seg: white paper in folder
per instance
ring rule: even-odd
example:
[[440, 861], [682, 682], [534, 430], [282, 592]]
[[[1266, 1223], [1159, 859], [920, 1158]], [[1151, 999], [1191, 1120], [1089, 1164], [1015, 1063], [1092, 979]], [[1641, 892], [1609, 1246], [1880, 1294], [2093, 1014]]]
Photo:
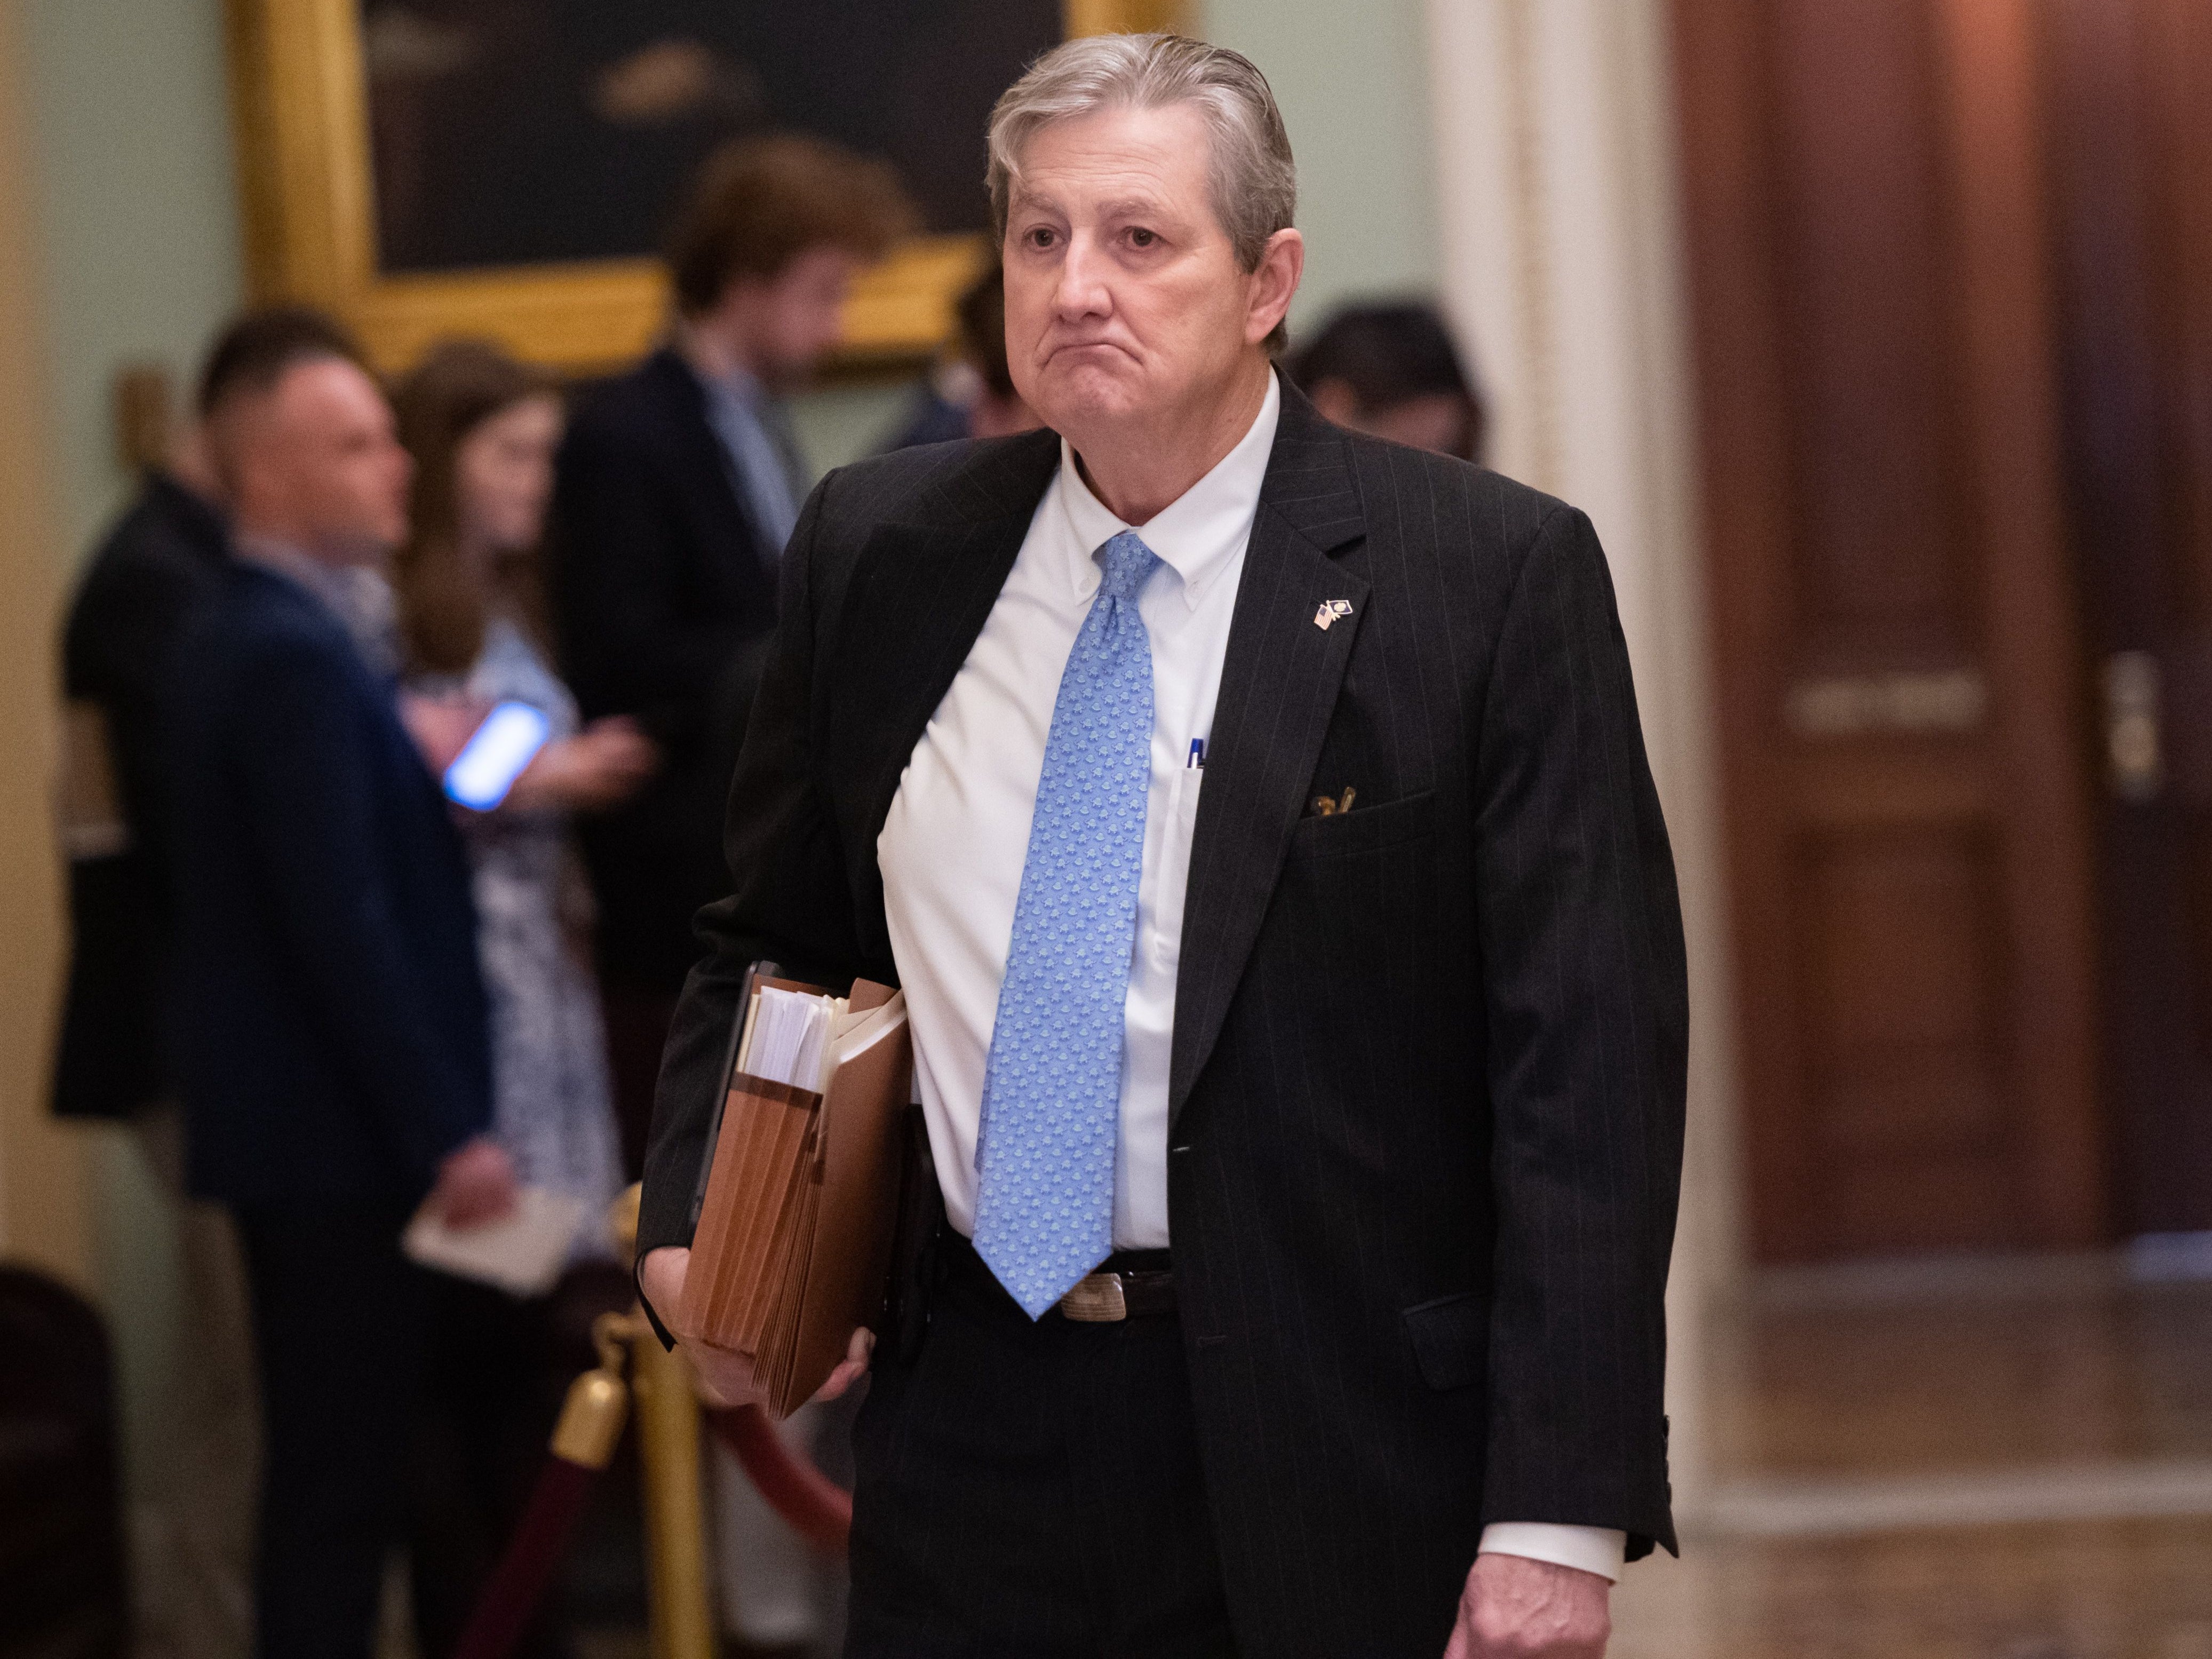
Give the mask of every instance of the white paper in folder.
[[748, 1075], [811, 1090], [819, 1089], [823, 1053], [833, 1018], [845, 1010], [846, 1000], [765, 986], [757, 992], [738, 1060], [738, 1070]]

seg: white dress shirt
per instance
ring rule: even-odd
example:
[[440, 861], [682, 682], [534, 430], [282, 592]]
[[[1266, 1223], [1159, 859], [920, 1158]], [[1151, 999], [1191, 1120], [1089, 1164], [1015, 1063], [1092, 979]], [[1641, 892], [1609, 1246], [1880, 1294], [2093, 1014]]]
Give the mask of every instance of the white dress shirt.
[[[1133, 527], [1160, 562], [1137, 598], [1152, 654], [1154, 699], [1151, 783], [1127, 994], [1112, 1237], [1119, 1249], [1170, 1246], [1166, 1173], [1169, 1077], [1176, 988], [1192, 836], [1237, 592], [1278, 422], [1281, 393], [1273, 378], [1247, 434], [1207, 475], [1143, 526], [1126, 525], [1088, 489], [1067, 443], [988, 619], [911, 756], [877, 844], [890, 941], [908, 1003], [919, 1090], [951, 1224], [972, 1235], [977, 1189], [975, 1153], [984, 1079], [1051, 718], [1066, 662], [1102, 578], [1095, 554], [1112, 537]], [[1624, 1535], [1597, 1528], [1514, 1523], [1486, 1528], [1482, 1549], [1545, 1559], [1618, 1577]]]

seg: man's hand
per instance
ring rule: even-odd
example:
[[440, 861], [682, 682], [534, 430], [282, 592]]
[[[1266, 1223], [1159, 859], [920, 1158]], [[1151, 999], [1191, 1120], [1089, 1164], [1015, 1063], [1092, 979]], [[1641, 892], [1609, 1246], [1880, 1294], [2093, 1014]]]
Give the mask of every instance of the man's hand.
[[[640, 1275], [646, 1297], [690, 1361], [702, 1388], [718, 1404], [726, 1407], [765, 1403], [766, 1395], [755, 1376], [750, 1361], [742, 1353], [708, 1343], [678, 1328], [678, 1322], [691, 1253], [687, 1247], [663, 1247], [647, 1253]], [[867, 1371], [874, 1341], [873, 1334], [864, 1328], [852, 1333], [846, 1357], [812, 1397], [816, 1402], [835, 1400], [842, 1395]]]
[[1604, 1577], [1543, 1561], [1502, 1553], [1479, 1555], [1467, 1578], [1454, 1631], [1443, 1659], [1602, 1659], [1610, 1634], [1609, 1582]]
[[513, 1163], [503, 1148], [488, 1136], [479, 1136], [449, 1154], [441, 1164], [430, 1200], [434, 1212], [451, 1229], [464, 1230], [501, 1218], [514, 1210], [519, 1192]]

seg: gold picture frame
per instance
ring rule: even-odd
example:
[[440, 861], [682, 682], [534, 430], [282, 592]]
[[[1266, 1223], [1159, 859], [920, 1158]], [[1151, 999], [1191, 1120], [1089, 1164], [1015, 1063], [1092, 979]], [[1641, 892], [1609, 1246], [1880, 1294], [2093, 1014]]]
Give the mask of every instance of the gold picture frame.
[[[464, 335], [495, 339], [525, 358], [571, 374], [603, 369], [642, 355], [666, 325], [667, 288], [658, 262], [643, 258], [516, 266], [431, 275], [386, 276], [378, 272], [359, 0], [228, 0], [231, 63], [250, 289], [257, 301], [295, 301], [326, 307], [356, 331], [374, 364], [388, 372], [405, 367], [437, 339]], [[908, 365], [933, 353], [951, 332], [952, 302], [985, 258], [984, 238], [970, 234], [911, 238], [859, 280], [848, 302], [841, 366], [848, 369]], [[1062, 0], [1068, 35], [1181, 27], [1182, 0]]]

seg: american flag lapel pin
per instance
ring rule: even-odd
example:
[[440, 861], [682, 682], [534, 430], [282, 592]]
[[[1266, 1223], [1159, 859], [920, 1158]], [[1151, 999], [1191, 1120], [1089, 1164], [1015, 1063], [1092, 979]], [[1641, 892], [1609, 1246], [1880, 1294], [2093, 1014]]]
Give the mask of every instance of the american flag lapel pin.
[[1322, 601], [1315, 613], [1314, 623], [1317, 629], [1326, 631], [1338, 620], [1350, 617], [1352, 613], [1352, 606], [1348, 601], [1340, 599]]

